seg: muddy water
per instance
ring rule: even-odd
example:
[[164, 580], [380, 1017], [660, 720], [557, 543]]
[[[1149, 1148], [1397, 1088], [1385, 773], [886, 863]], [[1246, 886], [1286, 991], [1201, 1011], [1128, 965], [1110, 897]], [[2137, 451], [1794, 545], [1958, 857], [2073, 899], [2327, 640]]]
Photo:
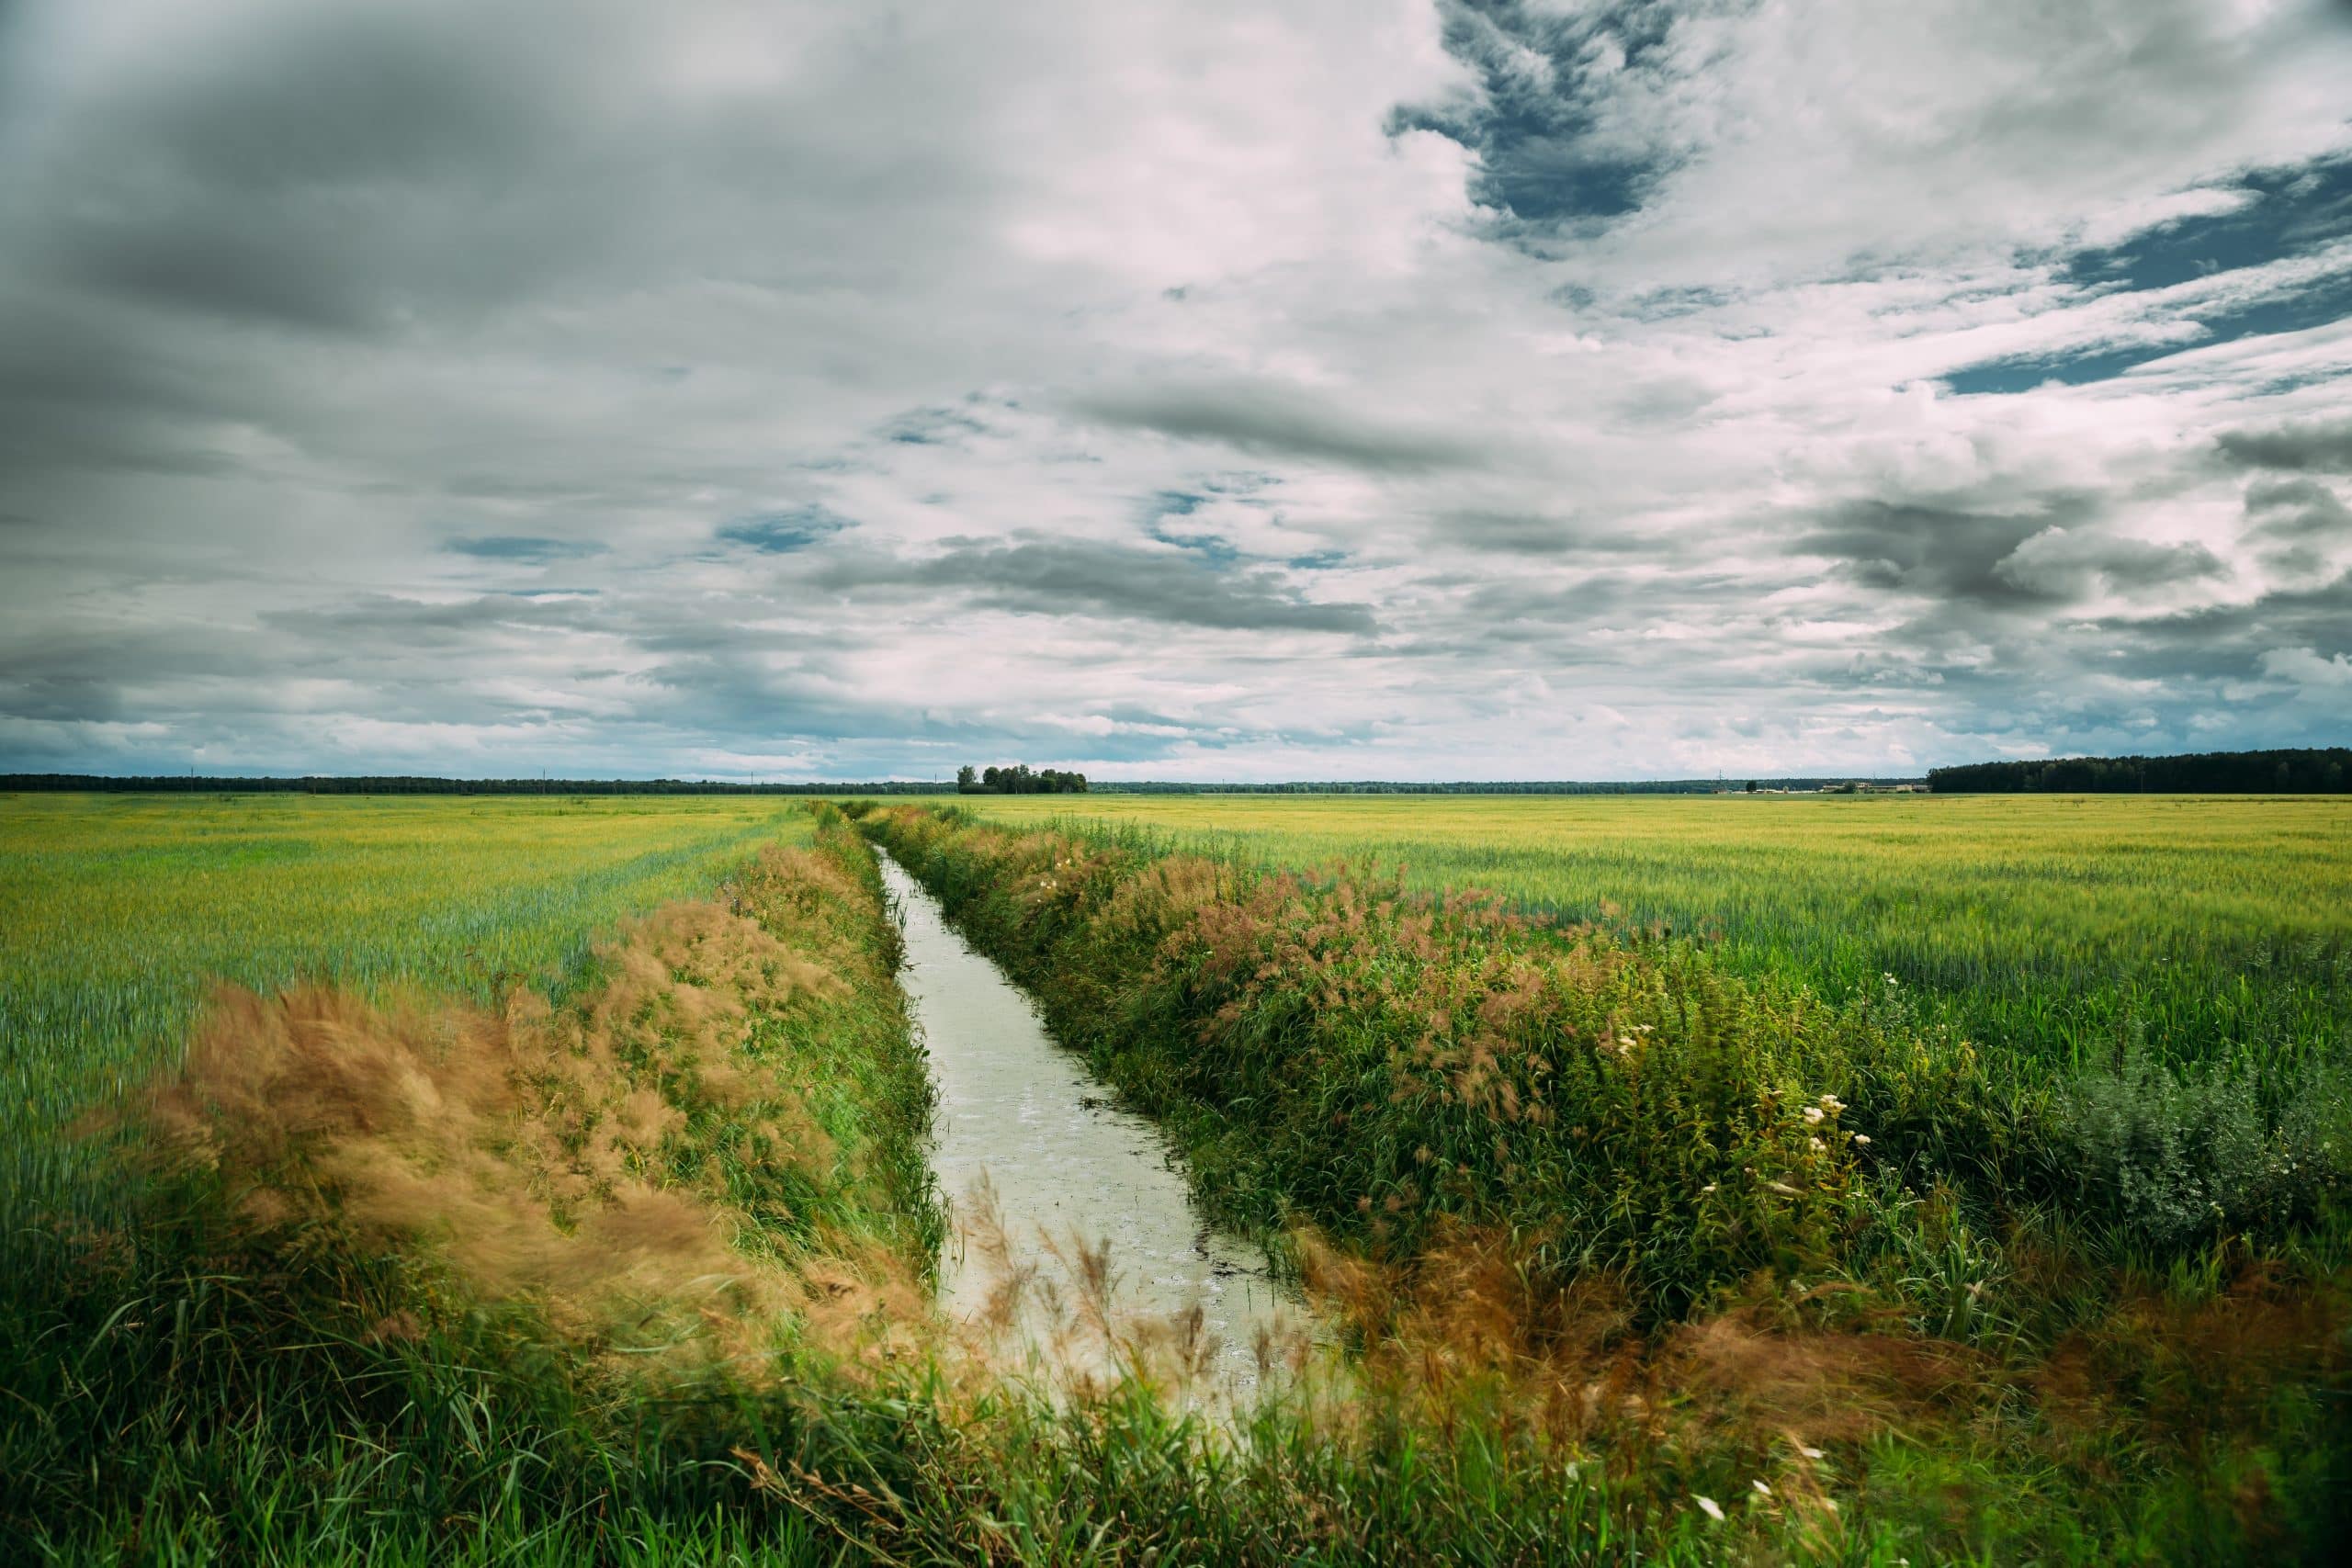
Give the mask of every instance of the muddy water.
[[[976, 1332], [1050, 1343], [1030, 1346], [1072, 1364], [1100, 1367], [1114, 1357], [1192, 1361], [1204, 1389], [1237, 1398], [1259, 1384], [1265, 1345], [1295, 1341], [1299, 1315], [1268, 1277], [1262, 1252], [1208, 1225], [1193, 1209], [1173, 1147], [1152, 1122], [1118, 1107], [1079, 1055], [1051, 1038], [1030, 998], [947, 925], [938, 903], [885, 853], [881, 869], [903, 928], [908, 965], [901, 977], [925, 1043], [939, 1097], [934, 1171], [958, 1223], [942, 1269], [942, 1305]], [[1114, 1348], [1105, 1346], [1083, 1255], [1106, 1245]], [[1006, 1282], [1015, 1269], [1024, 1281], [1009, 1321]]]

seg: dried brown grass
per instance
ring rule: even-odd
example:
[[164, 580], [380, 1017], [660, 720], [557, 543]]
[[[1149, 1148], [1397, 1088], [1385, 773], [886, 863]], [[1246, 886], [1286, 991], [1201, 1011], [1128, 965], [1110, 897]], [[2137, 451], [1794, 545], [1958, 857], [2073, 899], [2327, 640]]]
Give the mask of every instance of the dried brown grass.
[[[837, 1254], [777, 1248], [772, 1227], [729, 1204], [717, 1169], [680, 1179], [674, 1157], [691, 1110], [718, 1106], [753, 1115], [770, 1157], [825, 1171], [841, 1156], [795, 1083], [744, 1052], [750, 1017], [803, 995], [840, 995], [842, 976], [721, 904], [673, 905], [632, 925], [597, 954], [603, 983], [560, 1011], [526, 989], [497, 1011], [444, 998], [404, 998], [379, 1004], [332, 986], [301, 986], [272, 998], [226, 987], [213, 996], [179, 1073], [153, 1095], [148, 1119], [163, 1157], [198, 1162], [226, 1176], [245, 1220], [264, 1227], [329, 1224], [367, 1247], [423, 1251], [447, 1266], [477, 1297], [535, 1302], [558, 1329], [594, 1340], [675, 1338], [683, 1325], [732, 1353], [753, 1353], [786, 1321], [830, 1345], [869, 1353], [922, 1316], [920, 1288], [905, 1265], [877, 1247], [843, 1245]], [[808, 854], [765, 858], [760, 871], [777, 882], [827, 863]]]

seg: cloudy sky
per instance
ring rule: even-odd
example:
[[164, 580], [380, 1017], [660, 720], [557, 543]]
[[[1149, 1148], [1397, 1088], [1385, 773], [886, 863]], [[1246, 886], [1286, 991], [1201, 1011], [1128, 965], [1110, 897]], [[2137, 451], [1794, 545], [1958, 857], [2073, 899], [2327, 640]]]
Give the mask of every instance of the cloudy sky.
[[0, 769], [929, 777], [1014, 758], [1121, 778], [1607, 778], [1915, 769], [1982, 757], [2341, 743], [2352, 738], [2352, 13], [2341, 0], [1521, 0], [600, 4], [585, 0], [0, 0]]

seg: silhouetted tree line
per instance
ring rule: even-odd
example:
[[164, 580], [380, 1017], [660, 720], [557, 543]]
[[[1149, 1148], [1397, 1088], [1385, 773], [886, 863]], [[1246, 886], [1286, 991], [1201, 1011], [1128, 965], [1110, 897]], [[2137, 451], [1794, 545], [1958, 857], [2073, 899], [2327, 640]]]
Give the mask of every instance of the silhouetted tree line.
[[[1277, 783], [1118, 782], [1099, 786], [1102, 792], [1119, 794], [1380, 795], [1707, 795], [1733, 787], [1724, 780], [1697, 779], [1602, 782], [1577, 781], [1314, 781]], [[1759, 780], [1760, 786], [1804, 791], [1855, 783], [1852, 774], [1829, 777], [1782, 777]], [[1871, 784], [1917, 783], [1917, 778], [1871, 778], [1860, 782]]]
[[1928, 782], [1937, 794], [2004, 793], [2179, 793], [2338, 794], [2352, 790], [2352, 749], [2332, 748], [2205, 753], [2164, 757], [2078, 758], [1978, 763], [1929, 770]]
[[1006, 767], [990, 766], [978, 772], [968, 764], [959, 770], [956, 784], [958, 794], [1045, 794], [1082, 793], [1088, 790], [1088, 782], [1082, 773], [1048, 769], [1032, 771], [1025, 763]]
[[941, 794], [950, 787], [945, 782], [745, 783], [672, 780], [455, 779], [416, 776], [368, 776], [246, 777], [174, 775], [117, 777], [61, 773], [0, 774], [0, 792], [96, 792], [294, 793], [322, 795], [612, 795]]

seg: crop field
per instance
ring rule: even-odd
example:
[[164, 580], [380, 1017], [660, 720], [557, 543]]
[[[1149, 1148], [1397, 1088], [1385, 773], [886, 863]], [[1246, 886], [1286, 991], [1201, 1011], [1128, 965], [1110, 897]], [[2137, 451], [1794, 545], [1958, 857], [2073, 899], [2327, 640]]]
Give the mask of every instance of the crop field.
[[[0, 1455], [14, 1478], [0, 1529], [56, 1561], [1120, 1562], [2227, 1560], [2320, 1558], [2352, 1523], [2337, 1475], [2352, 1445], [2352, 803], [2332, 799], [1062, 796], [829, 806], [756, 798], [7, 796], [0, 809]], [[927, 1156], [933, 1103], [873, 847], [887, 848], [1125, 1106], [1157, 1118], [1183, 1156], [1199, 1216], [1259, 1242], [1325, 1328], [1256, 1409], [1204, 1419], [1150, 1363], [1034, 1398], [932, 1300], [945, 1230]]]
[[1804, 983], [1834, 998], [1878, 990], [1891, 974], [1934, 1020], [2010, 1053], [2019, 1066], [2075, 1069], [2106, 1061], [2129, 1040], [2177, 1063], [2252, 1059], [2271, 1069], [2312, 1054], [2341, 1056], [2352, 1024], [2352, 798], [2328, 797], [2043, 796], [1103, 796], [968, 797], [964, 803], [989, 819], [1024, 825], [1064, 819], [1136, 829], [1181, 848], [1295, 868], [1369, 863], [1422, 890], [1487, 889], [1526, 908], [1581, 919], [1614, 917], [1699, 935], [1735, 970]]
[[[2259, 1539], [2302, 1555], [2344, 1534], [2346, 1371], [2342, 1331], [2352, 1247], [2352, 1079], [2345, 1069], [2346, 813], [2339, 801], [1919, 799], [978, 798], [949, 810], [876, 809], [867, 827], [1038, 999], [1055, 1030], [1130, 1099], [1176, 1130], [1204, 1203], [1261, 1233], [1308, 1225], [1348, 1261], [1325, 1275], [1355, 1302], [1370, 1363], [1396, 1346], [1413, 1365], [1499, 1358], [1512, 1414], [1536, 1422], [1544, 1388], [1608, 1386], [1610, 1355], [1645, 1346], [1652, 1389], [1700, 1426], [1607, 1434], [1602, 1452], [1645, 1451], [1645, 1484], [1674, 1472], [1701, 1497], [1826, 1484], [1775, 1460], [1770, 1422], [1800, 1457], [1841, 1453], [1835, 1512], [1872, 1560], [2237, 1560]], [[1589, 1409], [1558, 1418], [1567, 1443], [1596, 1442]], [[1787, 1435], [1845, 1424], [1844, 1450]]]
[[277, 795], [23, 795], [0, 798], [0, 1133], [11, 1161], [45, 1165], [62, 1156], [51, 1134], [90, 1107], [150, 1077], [183, 1038], [208, 986], [222, 981], [267, 991], [304, 978], [377, 987], [390, 983], [486, 998], [512, 979], [556, 982], [584, 954], [591, 938], [628, 914], [707, 889], [755, 844], [808, 832], [806, 814], [772, 800], [689, 797], [622, 799], [323, 797]]

